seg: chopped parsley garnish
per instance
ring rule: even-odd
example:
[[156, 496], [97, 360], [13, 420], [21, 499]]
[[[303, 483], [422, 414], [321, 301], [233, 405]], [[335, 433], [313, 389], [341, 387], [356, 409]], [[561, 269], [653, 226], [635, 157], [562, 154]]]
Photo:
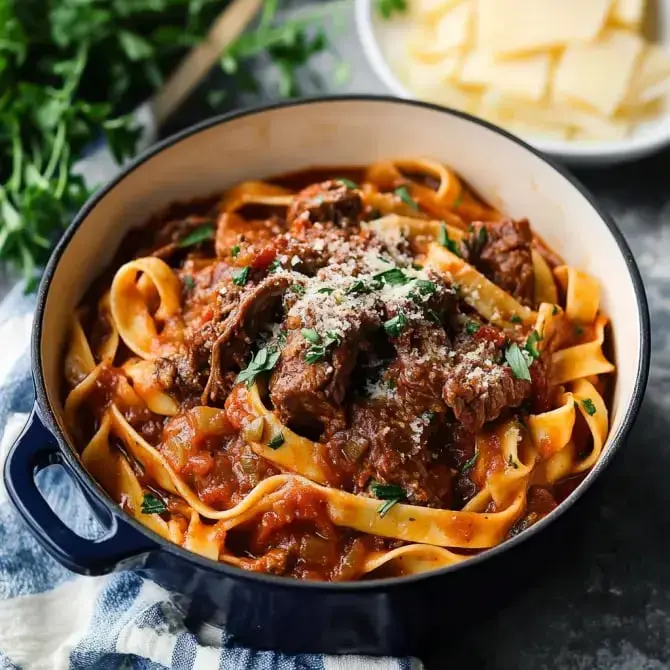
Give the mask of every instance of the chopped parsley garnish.
[[182, 247], [182, 248], [196, 245], [214, 238], [214, 229], [212, 224], [206, 224], [193, 230], [178, 242], [177, 246]]
[[378, 273], [373, 276], [374, 279], [382, 281], [390, 285], [404, 285], [413, 280], [406, 275], [401, 268], [391, 268], [391, 269]]
[[291, 284], [290, 290], [296, 294], [296, 295], [301, 296], [305, 294], [305, 287], [301, 284], [296, 283], [292, 285]]
[[383, 326], [388, 335], [392, 337], [398, 337], [409, 323], [409, 322], [406, 316], [403, 312], [399, 312], [396, 316], [384, 322]]
[[271, 273], [283, 268], [281, 261], [279, 259], [275, 258], [270, 264], [268, 267], [268, 271]]
[[448, 231], [446, 224], [442, 223], [438, 232], [438, 243], [442, 246], [447, 249], [454, 254], [460, 256], [457, 243], [449, 238]]
[[553, 316], [557, 315], [559, 310], [557, 305], [554, 305], [552, 310], [552, 314]]
[[418, 211], [419, 207], [415, 200], [411, 196], [406, 186], [402, 186], [395, 189], [394, 192], [402, 201], [416, 211]]
[[285, 438], [282, 432], [280, 432], [272, 438], [270, 440], [267, 444], [268, 447], [275, 450], [282, 446], [285, 442]]
[[317, 293], [329, 295], [333, 293], [334, 289], [329, 287], [323, 287], [319, 289], [318, 288]]
[[422, 279], [417, 279], [415, 285], [421, 295], [431, 295], [436, 292], [437, 288], [436, 283], [431, 281]]
[[188, 290], [192, 290], [195, 286], [195, 281], [191, 275], [184, 275], [182, 279], [184, 285]]
[[432, 422], [436, 415], [436, 413], [432, 411], [425, 411], [423, 415], [428, 423]]
[[537, 347], [537, 345], [542, 338], [536, 330], [533, 330], [528, 337], [525, 346], [526, 351], [536, 360], [540, 358], [540, 353]]
[[522, 380], [531, 381], [530, 373], [527, 361], [517, 343], [512, 343], [506, 348], [504, 353], [505, 359], [512, 369], [515, 377]]
[[574, 327], [574, 332], [576, 336], [580, 336], [583, 335], [584, 331], [584, 330], [580, 325], [579, 327], [578, 325]]
[[421, 270], [423, 269], [423, 265], [413, 262], [412, 264], [412, 268], [416, 270]]
[[[331, 346], [340, 344], [341, 338], [337, 331], [328, 330], [323, 338], [313, 329], [302, 329], [302, 334], [312, 345], [305, 354], [305, 361], [311, 365], [325, 358], [327, 351]], [[318, 340], [311, 339], [315, 334]], [[309, 337], [305, 334], [309, 332]]]
[[479, 453], [476, 449], [473, 456], [465, 462], [461, 469], [461, 473], [464, 474], [470, 471], [475, 465], [479, 455]]
[[141, 506], [141, 512], [144, 514], [160, 514], [168, 510], [165, 504], [162, 500], [151, 494], [148, 493], [144, 495]]
[[455, 293], [457, 298], [461, 298], [461, 285], [458, 283], [453, 283], [451, 287], [454, 292]]
[[245, 382], [247, 389], [251, 387], [255, 381], [256, 377], [263, 373], [271, 371], [275, 366], [280, 356], [280, 351], [273, 347], [264, 347], [258, 351], [252, 359], [247, 367], [239, 373], [236, 379], [236, 383], [241, 383]]
[[471, 237], [469, 241], [469, 245], [474, 255], [478, 255], [480, 254], [487, 241], [488, 237], [487, 229], [482, 224], [477, 232], [476, 236]]
[[345, 290], [345, 294], [369, 294], [372, 290], [376, 290], [379, 286], [377, 280], [373, 281], [372, 285], [367, 285], [364, 281], [359, 279], [355, 281]]
[[357, 189], [358, 185], [353, 181], [349, 179], [340, 177], [337, 177], [335, 180], [340, 182], [346, 186], [350, 189]]
[[233, 258], [237, 257], [240, 251], [240, 245], [235, 245], [231, 250], [231, 254]]
[[400, 14], [404, 14], [407, 10], [407, 0], [376, 0], [376, 6], [378, 11], [384, 19], [389, 20], [395, 13]]
[[314, 344], [319, 344], [321, 341], [321, 337], [315, 329], [302, 328], [301, 333], [305, 339]]
[[522, 318], [518, 315], [515, 314], [510, 317], [510, 322], [516, 324], [521, 324], [523, 323]]
[[233, 279], [232, 280], [235, 285], [240, 286], [244, 286], [247, 282], [250, 270], [249, 266], [245, 266], [245, 267], [234, 270], [232, 275]]
[[475, 335], [473, 334], [477, 333], [480, 328], [480, 324], [479, 324], [475, 321], [468, 321], [466, 324], [465, 328], [466, 332], [470, 335]]
[[386, 501], [377, 508], [378, 515], [383, 518], [388, 511], [396, 504], [406, 499], [405, 491], [400, 486], [392, 484], [384, 484], [372, 482], [370, 486], [370, 490], [376, 498]]
[[582, 405], [589, 416], [593, 416], [597, 410], [595, 405], [590, 398], [587, 398], [582, 401]]

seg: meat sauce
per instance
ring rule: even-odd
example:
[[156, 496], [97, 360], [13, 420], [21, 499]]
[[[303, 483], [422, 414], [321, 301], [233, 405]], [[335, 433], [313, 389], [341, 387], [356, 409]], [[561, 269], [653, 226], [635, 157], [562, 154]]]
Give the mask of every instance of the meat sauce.
[[[183, 287], [181, 319], [193, 334], [185, 340], [186, 355], [157, 362], [156, 379], [180, 403], [180, 413], [167, 419], [133, 403], [119, 407], [130, 424], [160, 452], [206, 504], [223, 511], [237, 505], [261, 480], [280, 473], [282, 469], [257, 455], [240, 435], [253, 417], [243, 385], [234, 382], [259, 345], [284, 337], [281, 359], [261, 381], [265, 401], [287, 425], [317, 442], [316, 461], [327, 475], [328, 485], [369, 496], [371, 483], [400, 487], [405, 502], [432, 507], [459, 509], [474, 497], [490, 472], [505, 468], [498, 438], [486, 438], [475, 452], [475, 434], [496, 419], [546, 411], [551, 407], [545, 362], [540, 359], [529, 364], [531, 382], [515, 378], [503, 357], [509, 334], [481, 322], [440, 277], [427, 275], [431, 293], [416, 312], [416, 297], [376, 301], [368, 286], [360, 286], [360, 305], [337, 313], [346, 323], [345, 333], [326, 339], [323, 329], [312, 344], [314, 362], [306, 354], [305, 333], [317, 332], [322, 317], [317, 306], [299, 310], [305, 292], [300, 283], [272, 285], [272, 267], [283, 258], [305, 276], [324, 282], [322, 301], [328, 301], [341, 280], [329, 268], [341, 262], [352, 278], [369, 276], [364, 260], [371, 255], [403, 260], [408, 250], [372, 238], [359, 225], [379, 215], [363, 206], [357, 193], [333, 181], [333, 175], [360, 184], [364, 170], [320, 168], [279, 176], [273, 184], [296, 191], [307, 189], [283, 218], [282, 209], [247, 208], [237, 213], [217, 217], [215, 198], [173, 207], [161, 218], [156, 218], [131, 246], [124, 245], [114, 268], [130, 255], [154, 253], [176, 269]], [[370, 557], [403, 543], [334, 526], [319, 492], [295, 488], [269, 511], [230, 532], [225, 544], [246, 569], [317, 580], [347, 580], [360, 578]], [[561, 260], [531, 233], [527, 222], [506, 219], [474, 223], [460, 248], [463, 256], [486, 276], [532, 308], [533, 276], [531, 248], [539, 248], [552, 266]], [[549, 513], [571, 489], [565, 484], [555, 489], [530, 487], [526, 512], [511, 531], [513, 535]], [[102, 373], [88, 402], [96, 423], [121, 382], [115, 367]], [[178, 243], [184, 233], [203, 225], [217, 226], [215, 240], [185, 251]], [[223, 332], [220, 325], [238, 310], [241, 316], [219, 354], [217, 371], [207, 370]], [[401, 317], [410, 323], [411, 336], [396, 333], [388, 324]], [[93, 320], [89, 327], [96, 342], [105, 338], [107, 323]], [[581, 450], [590, 449], [588, 431], [578, 422], [576, 439]], [[243, 310], [241, 306], [252, 290], [259, 294]], [[435, 190], [435, 179], [424, 177], [421, 185]], [[478, 203], [475, 193], [467, 189], [467, 202]], [[591, 332], [576, 335], [587, 341]]]

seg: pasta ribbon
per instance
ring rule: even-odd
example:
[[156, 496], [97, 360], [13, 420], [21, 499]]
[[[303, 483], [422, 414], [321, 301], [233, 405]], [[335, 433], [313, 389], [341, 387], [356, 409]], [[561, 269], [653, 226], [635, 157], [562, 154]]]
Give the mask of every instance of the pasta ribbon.
[[564, 393], [562, 399], [562, 405], [556, 409], [536, 415], [530, 415], [527, 420], [533, 441], [541, 457], [547, 459], [565, 448], [572, 436], [575, 420], [575, 414], [574, 399], [572, 393]]
[[593, 441], [592, 449], [588, 456], [575, 466], [573, 473], [581, 473], [591, 468], [597, 461], [602, 451], [607, 436], [609, 424], [608, 417], [608, 410], [602, 397], [591, 383], [584, 379], [580, 379], [572, 384], [571, 388], [576, 404], [592, 435]]
[[123, 370], [132, 381], [133, 388], [137, 394], [151, 411], [162, 416], [173, 416], [179, 412], [179, 404], [176, 400], [160, 389], [157, 385], [154, 378], [155, 367], [152, 361], [148, 361], [141, 359], [129, 359], [122, 367]]
[[75, 386], [81, 382], [94, 368], [96, 364], [87, 339], [82, 328], [78, 314], [76, 314], [72, 321], [70, 329], [69, 341], [64, 365], [65, 377], [68, 382], [71, 386]]
[[558, 294], [553, 274], [545, 258], [536, 249], [531, 250], [533, 264], [534, 276], [534, 304], [547, 303], [556, 304], [558, 301]]
[[290, 190], [262, 181], [246, 181], [230, 189], [221, 200], [219, 204], [219, 208], [221, 212], [230, 213], [235, 212], [246, 205], [253, 204], [283, 207], [288, 207], [293, 200], [293, 196]]
[[605, 374], [613, 371], [616, 367], [608, 361], [604, 355], [602, 349], [605, 327], [608, 320], [601, 316], [596, 319], [594, 327], [596, 336], [593, 341], [559, 350], [552, 354], [551, 363], [551, 384], [562, 384], [593, 375]]
[[[141, 358], [152, 359], [175, 350], [175, 343], [165, 342], [159, 336], [156, 321], [163, 322], [178, 315], [180, 308], [181, 285], [176, 275], [164, 261], [154, 257], [145, 257], [128, 262], [117, 271], [113, 279], [110, 296], [111, 313], [121, 338], [128, 348]], [[138, 287], [138, 275], [156, 291], [160, 302], [156, 311], [152, 313], [143, 293]]]
[[402, 575], [416, 574], [436, 569], [457, 563], [467, 559], [466, 555], [460, 555], [443, 548], [429, 545], [411, 544], [385, 552], [375, 552], [368, 555], [365, 561], [363, 570], [364, 574], [369, 574], [388, 564], [392, 564], [397, 572]]
[[600, 287], [597, 281], [589, 275], [570, 266], [563, 265], [556, 268], [554, 272], [566, 295], [566, 314], [569, 320], [578, 324], [591, 324], [595, 319], [598, 313], [600, 301]]
[[531, 324], [536, 314], [521, 304], [508, 293], [489, 280], [461, 258], [434, 242], [429, 248], [427, 259], [427, 265], [441, 274], [453, 285], [457, 284], [463, 299], [485, 319], [499, 326], [510, 328], [512, 317], [517, 317], [527, 324]]

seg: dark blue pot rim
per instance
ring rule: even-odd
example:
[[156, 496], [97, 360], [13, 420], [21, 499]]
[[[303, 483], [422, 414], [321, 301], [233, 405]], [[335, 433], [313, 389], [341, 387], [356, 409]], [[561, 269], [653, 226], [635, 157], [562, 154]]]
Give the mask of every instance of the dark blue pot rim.
[[[563, 514], [583, 495], [611, 461], [631, 430], [643, 399], [649, 372], [651, 341], [649, 311], [642, 278], [632, 253], [621, 231], [611, 217], [599, 207], [591, 193], [571, 174], [545, 155], [499, 127], [463, 112], [425, 102], [375, 95], [342, 95], [317, 97], [240, 110], [217, 116], [190, 127], [156, 144], [125, 167], [118, 176], [90, 198], [67, 229], [53, 252], [39, 286], [31, 346], [32, 366], [38, 413], [48, 429], [56, 437], [67, 464], [83, 486], [88, 490], [112, 513], [154, 541], [159, 548], [199, 567], [237, 579], [263, 583], [275, 587], [326, 591], [359, 592], [386, 591], [393, 587], [405, 587], [482, 563], [528, 540]], [[99, 202], [127, 176], [153, 156], [193, 135], [223, 123], [277, 109], [287, 109], [333, 102], [365, 102], [423, 108], [464, 119], [505, 137], [539, 158], [563, 176], [587, 201], [605, 223], [624, 257], [637, 301], [640, 338], [640, 353], [632, 399], [615, 434], [610, 435], [611, 445], [593, 468], [588, 478], [569, 495], [554, 511], [522, 533], [466, 561], [429, 572], [409, 576], [354, 582], [337, 583], [302, 581], [248, 571], [198, 556], [158, 536], [119, 508], [85, 470], [72, 451], [60, 429], [47, 398], [41, 362], [41, 337], [45, 304], [48, 292], [62, 254], [82, 223]]]

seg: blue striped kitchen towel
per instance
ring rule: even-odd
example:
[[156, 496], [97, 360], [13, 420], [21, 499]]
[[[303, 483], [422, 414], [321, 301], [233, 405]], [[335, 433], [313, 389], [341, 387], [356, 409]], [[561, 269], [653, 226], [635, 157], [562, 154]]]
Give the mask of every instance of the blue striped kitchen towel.
[[[68, 571], [49, 556], [33, 538], [8, 501], [4, 487], [0, 483], [0, 668], [79, 670], [96, 668], [156, 670], [166, 668], [200, 670], [419, 670], [422, 664], [415, 660], [342, 656], [300, 655], [292, 656], [266, 651], [255, 651], [234, 645], [223, 630], [204, 624], [195, 629], [186, 628], [184, 615], [187, 605], [178, 597], [131, 571], [118, 572], [104, 577], [83, 577]], [[0, 305], [0, 340], [2, 347], [0, 368], [0, 460], [4, 458], [26, 420], [34, 398], [30, 367], [29, 343], [35, 297], [23, 295], [22, 286], [16, 286]], [[61, 468], [55, 466], [38, 473], [38, 485], [50, 504], [77, 532], [86, 537], [95, 537], [98, 527], [86, 504]]]

